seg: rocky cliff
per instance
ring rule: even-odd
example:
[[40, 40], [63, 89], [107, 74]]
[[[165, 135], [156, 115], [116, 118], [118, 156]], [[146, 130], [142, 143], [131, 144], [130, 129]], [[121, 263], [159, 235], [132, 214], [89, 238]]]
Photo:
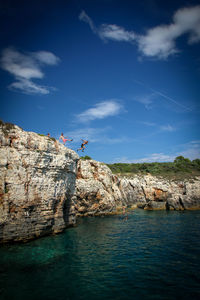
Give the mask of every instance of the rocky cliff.
[[75, 223], [75, 214], [71, 208], [71, 198], [74, 193], [75, 187], [77, 162], [79, 157], [75, 152], [62, 145], [55, 140], [32, 132], [26, 132], [14, 125], [1, 123], [0, 126], [0, 242], [27, 240], [48, 234], [60, 232], [67, 226]]
[[104, 164], [91, 160], [79, 160], [78, 165], [76, 187], [75, 194], [73, 198], [74, 208], [78, 216], [83, 215], [98, 215], [104, 213], [114, 213], [121, 209], [124, 206], [133, 208], [138, 207], [148, 210], [175, 210], [200, 209], [200, 177], [179, 182], [174, 181], [149, 175], [143, 176], [136, 175], [131, 178], [119, 177], [113, 175], [109, 168]]
[[131, 178], [119, 177], [113, 174], [105, 164], [92, 160], [83, 160], [73, 151], [67, 148], [54, 139], [31, 132], [25, 132], [16, 125], [0, 123], [0, 242], [19, 241], [25, 241], [48, 234], [61, 232], [68, 226], [76, 223], [76, 217], [91, 215], [111, 214], [122, 212], [122, 207], [134, 208], [138, 207], [148, 210], [159, 210], [163, 209], [174, 210], [200, 209], [200, 177], [180, 182], [171, 181], [149, 175], [143, 176], [136, 175]]
[[77, 216], [98, 215], [115, 212], [118, 207], [122, 207], [123, 203], [122, 195], [119, 186], [120, 181], [117, 176], [113, 175], [111, 171], [105, 164], [92, 160], [82, 160], [80, 159], [78, 163], [77, 173], [76, 188], [75, 193], [72, 200]]

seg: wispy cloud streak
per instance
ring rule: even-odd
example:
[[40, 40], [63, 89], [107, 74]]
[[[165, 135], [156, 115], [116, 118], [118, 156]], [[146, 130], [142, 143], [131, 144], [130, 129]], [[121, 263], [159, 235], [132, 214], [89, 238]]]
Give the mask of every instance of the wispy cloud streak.
[[77, 115], [77, 120], [80, 122], [86, 122], [91, 121], [97, 119], [103, 119], [107, 117], [114, 116], [118, 114], [122, 111], [123, 108], [121, 104], [115, 100], [105, 100], [107, 101], [103, 101], [96, 104], [91, 108], [90, 108], [83, 112]]
[[111, 40], [120, 42], [121, 41], [128, 42], [132, 42], [136, 40], [136, 36], [134, 32], [131, 32], [127, 31], [122, 27], [118, 26], [114, 24], [102, 24], [98, 32], [98, 35], [104, 40]]
[[90, 27], [93, 32], [93, 33], [98, 34], [98, 30], [94, 24], [94, 23], [91, 18], [87, 15], [85, 11], [84, 10], [80, 13], [79, 18], [80, 20], [88, 24], [89, 24]]
[[153, 89], [151, 89], [154, 93], [164, 98], [169, 101], [170, 101], [180, 107], [187, 111], [192, 111], [192, 109], [187, 107], [184, 105], [176, 101], [172, 98], [162, 93], [157, 90]]
[[115, 41], [133, 42], [136, 38], [136, 36], [134, 32], [127, 31], [122, 27], [115, 24], [102, 24], [98, 29], [95, 25], [92, 19], [87, 15], [85, 11], [82, 11], [80, 15], [79, 14], [79, 19], [84, 22], [88, 24], [93, 32], [93, 33], [97, 35], [104, 41], [112, 40]]
[[[156, 95], [159, 96], [172, 103], [183, 109], [185, 110], [183, 111], [192, 111], [192, 108], [187, 107], [181, 103], [177, 101], [165, 94], [161, 92], [156, 89], [150, 87], [144, 83], [138, 80], [134, 80], [136, 79], [132, 80], [137, 84], [142, 86], [143, 87], [144, 87], [150, 91], [154, 93], [150, 94], [152, 95], [146, 96], [145, 95], [144, 100], [147, 99], [146, 101], [150, 101], [149, 102], [149, 103], [147, 102], [147, 107], [145, 108], [148, 108], [148, 104], [150, 104], [152, 103]], [[141, 103], [145, 104], [145, 101], [142, 100], [143, 98], [144, 97], [139, 97], [135, 99]]]

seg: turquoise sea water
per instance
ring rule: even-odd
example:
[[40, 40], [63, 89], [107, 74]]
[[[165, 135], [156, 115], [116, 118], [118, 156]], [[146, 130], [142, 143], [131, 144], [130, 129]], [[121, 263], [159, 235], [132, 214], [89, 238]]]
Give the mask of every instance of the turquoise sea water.
[[92, 217], [80, 219], [78, 226], [68, 229], [62, 234], [43, 238], [24, 244], [0, 247], [0, 299], [25, 299], [29, 300], [48, 299], [64, 300], [73, 299], [102, 299], [184, 299], [199, 299], [200, 293], [200, 211], [194, 211], [176, 212], [135, 210], [129, 213], [126, 221], [123, 216]]

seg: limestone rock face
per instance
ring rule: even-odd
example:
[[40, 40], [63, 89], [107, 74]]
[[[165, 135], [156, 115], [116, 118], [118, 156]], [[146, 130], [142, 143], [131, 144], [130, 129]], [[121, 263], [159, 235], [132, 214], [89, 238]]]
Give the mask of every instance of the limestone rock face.
[[139, 181], [144, 193], [145, 198], [147, 202], [143, 209], [150, 209], [148, 210], [157, 209], [181, 210], [190, 209], [200, 209], [200, 177], [196, 177], [195, 179], [191, 179], [177, 182], [178, 181], [169, 180], [149, 175], [145, 175], [147, 176], [140, 177]]
[[47, 234], [60, 232], [67, 226], [75, 222], [75, 214], [71, 207], [71, 198], [74, 193], [76, 177], [76, 171], [78, 156], [75, 152], [62, 145], [55, 140], [32, 132], [26, 132], [17, 126], [6, 124], [1, 124], [0, 127], [0, 242], [27, 240]]
[[75, 194], [73, 198], [74, 208], [78, 216], [83, 215], [97, 215], [114, 212], [118, 206], [122, 206], [123, 201], [123, 197], [119, 188], [120, 182], [119, 178], [112, 174], [111, 170], [104, 164], [93, 160], [82, 160], [80, 159], [78, 163], [77, 175], [76, 186], [76, 190]]
[[[132, 201], [139, 204], [136, 205], [147, 210], [155, 210], [168, 209], [175, 210], [196, 209], [200, 209], [200, 177], [196, 177], [195, 179], [186, 180], [179, 182], [153, 176], [149, 174], [144, 176], [135, 175], [132, 179], [126, 179], [132, 187], [134, 187], [133, 191], [128, 193], [132, 193]], [[131, 196], [128, 195], [129, 201], [131, 203]], [[122, 179], [121, 178], [122, 183], [125, 179]]]
[[0, 122], [0, 242], [19, 241], [24, 241], [49, 234], [61, 232], [66, 227], [75, 223], [78, 216], [97, 215], [122, 212], [122, 206], [133, 208], [138, 207], [148, 210], [159, 210], [164, 209], [173, 210], [200, 209], [200, 177], [180, 182], [172, 181], [149, 175], [142, 176], [136, 175], [131, 178], [119, 177], [113, 174], [105, 164], [92, 160], [83, 160], [73, 151], [62, 145], [54, 139], [31, 132], [26, 132], [17, 126]]
[[79, 160], [78, 166], [76, 186], [76, 191], [73, 200], [74, 208], [78, 216], [83, 215], [97, 215], [111, 212], [115, 212], [123, 206], [144, 208], [146, 210], [163, 210], [167, 209], [171, 210], [200, 209], [200, 177], [182, 182], [177, 182], [149, 175], [142, 176], [136, 175], [131, 178], [119, 177], [113, 175], [110, 169], [104, 164], [91, 160]]

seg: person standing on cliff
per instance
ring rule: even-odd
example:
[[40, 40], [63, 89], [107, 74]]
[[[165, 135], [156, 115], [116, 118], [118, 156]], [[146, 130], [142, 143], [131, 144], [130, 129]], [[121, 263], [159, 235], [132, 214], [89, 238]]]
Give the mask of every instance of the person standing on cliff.
[[84, 152], [85, 146], [86, 144], [87, 146], [88, 142], [87, 140], [80, 139], [84, 142], [81, 144], [81, 148], [77, 149], [77, 151], [82, 150], [82, 152]]
[[65, 146], [66, 141], [73, 141], [73, 139], [68, 139], [65, 137], [64, 136], [62, 132], [61, 135], [59, 138], [59, 141], [61, 138]]

